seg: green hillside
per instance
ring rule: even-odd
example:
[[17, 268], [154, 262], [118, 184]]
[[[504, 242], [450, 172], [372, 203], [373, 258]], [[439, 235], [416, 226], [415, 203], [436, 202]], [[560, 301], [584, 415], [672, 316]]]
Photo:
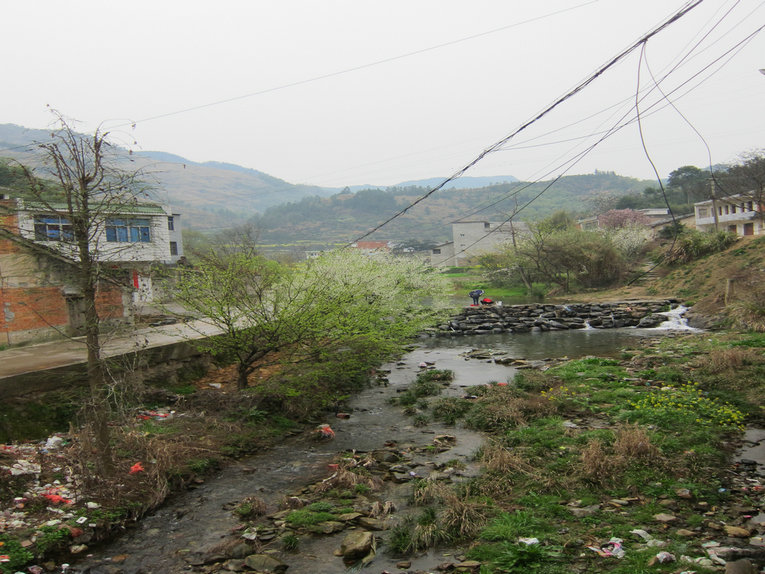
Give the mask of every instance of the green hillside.
[[[555, 183], [545, 182], [530, 184], [522, 182], [500, 184], [476, 189], [440, 190], [373, 234], [369, 239], [402, 241], [411, 240], [440, 242], [451, 239], [451, 223], [459, 219], [505, 220], [516, 210], [518, 220], [530, 221], [544, 217], [555, 211], [566, 210], [575, 214], [588, 215], [602, 196], [619, 196], [640, 192], [651, 183], [610, 173], [599, 173], [564, 177]], [[385, 189], [366, 189], [353, 194], [341, 193], [327, 198], [311, 197], [270, 208], [252, 219], [259, 232], [262, 241], [269, 244], [312, 243], [318, 246], [350, 241], [375, 227], [429, 191], [421, 187], [394, 187]]]

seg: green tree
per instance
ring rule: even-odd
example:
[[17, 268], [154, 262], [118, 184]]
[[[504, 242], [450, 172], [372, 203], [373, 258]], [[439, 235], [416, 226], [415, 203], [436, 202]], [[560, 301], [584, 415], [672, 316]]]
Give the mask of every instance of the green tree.
[[727, 171], [721, 178], [723, 190], [726, 195], [740, 194], [752, 200], [755, 204], [761, 206], [758, 210], [760, 218], [765, 218], [765, 180], [765, 149], [741, 154], [739, 163], [729, 167]]
[[258, 363], [270, 354], [278, 352], [281, 360], [298, 360], [360, 341], [382, 353], [392, 352], [408, 337], [424, 327], [440, 309], [439, 296], [446, 292], [445, 280], [435, 270], [412, 258], [368, 257], [350, 250], [326, 253], [319, 259], [292, 266], [283, 265], [245, 252], [222, 254], [206, 258], [193, 270], [183, 271], [177, 287], [177, 299], [217, 328], [221, 334], [203, 343], [209, 350], [231, 356], [237, 364], [237, 384], [239, 389], [245, 388]]
[[709, 182], [710, 176], [709, 172], [700, 169], [694, 166], [683, 166], [669, 173], [668, 186], [670, 190], [680, 192], [685, 195], [686, 204], [690, 205], [697, 201], [701, 201], [709, 197], [711, 193], [711, 187]]

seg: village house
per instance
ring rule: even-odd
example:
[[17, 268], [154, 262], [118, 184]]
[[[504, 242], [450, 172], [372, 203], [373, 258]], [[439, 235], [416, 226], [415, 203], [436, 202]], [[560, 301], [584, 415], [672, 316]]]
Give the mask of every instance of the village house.
[[458, 221], [452, 223], [452, 241], [440, 244], [431, 249], [430, 256], [431, 264], [438, 267], [456, 267], [468, 265], [478, 256], [495, 251], [522, 235], [528, 233], [528, 227], [525, 223], [509, 221], [500, 223], [480, 220], [481, 221]]
[[[48, 205], [16, 199], [8, 199], [0, 194], [0, 344], [16, 344], [60, 336], [78, 334], [82, 325], [83, 298], [77, 282], [76, 252], [69, 222], [49, 209], [61, 213], [64, 206]], [[106, 324], [131, 321], [135, 304], [152, 301], [155, 294], [151, 271], [154, 264], [176, 264], [183, 255], [179, 221], [180, 215], [155, 203], [136, 203], [112, 208], [90, 244], [105, 272], [98, 288], [97, 303], [99, 314]]]
[[694, 204], [696, 228], [701, 231], [727, 231], [742, 236], [751, 236], [765, 233], [765, 223], [762, 205], [752, 195], [738, 194], [722, 198], [703, 201]]

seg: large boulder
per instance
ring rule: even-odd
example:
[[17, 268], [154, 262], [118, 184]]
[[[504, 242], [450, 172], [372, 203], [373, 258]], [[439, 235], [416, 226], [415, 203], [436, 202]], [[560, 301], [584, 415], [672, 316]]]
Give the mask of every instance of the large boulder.
[[374, 538], [371, 532], [363, 530], [356, 530], [348, 533], [343, 541], [341, 545], [340, 552], [345, 560], [349, 561], [359, 559], [367, 556], [372, 549], [374, 541]]

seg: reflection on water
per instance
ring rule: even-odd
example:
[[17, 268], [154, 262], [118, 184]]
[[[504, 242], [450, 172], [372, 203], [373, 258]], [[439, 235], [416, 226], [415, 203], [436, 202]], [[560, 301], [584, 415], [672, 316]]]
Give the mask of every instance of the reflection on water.
[[431, 337], [420, 341], [423, 347], [432, 349], [437, 348], [461, 348], [491, 349], [506, 352], [509, 357], [524, 359], [536, 359], [565, 357], [577, 358], [589, 355], [616, 356], [623, 348], [635, 345], [640, 338], [666, 335], [667, 330], [627, 328], [624, 329], [597, 329], [554, 331], [535, 333], [512, 333], [473, 335], [449, 337]]

